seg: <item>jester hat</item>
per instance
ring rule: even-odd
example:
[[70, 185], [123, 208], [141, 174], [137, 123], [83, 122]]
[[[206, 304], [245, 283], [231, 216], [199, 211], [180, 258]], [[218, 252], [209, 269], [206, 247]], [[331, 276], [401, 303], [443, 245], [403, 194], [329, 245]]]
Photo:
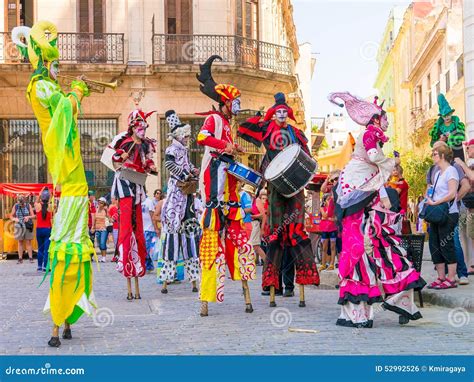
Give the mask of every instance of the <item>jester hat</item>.
[[293, 109], [286, 103], [286, 99], [284, 94], [280, 92], [274, 95], [275, 103], [266, 113], [264, 119], [264, 121], [268, 121], [272, 119], [274, 115], [277, 110], [283, 109], [287, 110], [288, 114], [288, 117], [292, 119], [293, 121], [297, 121], [296, 120], [294, 116]]
[[[383, 110], [384, 100], [378, 105], [378, 96], [374, 97], [374, 102], [369, 102], [353, 95], [348, 92], [335, 92], [328, 95], [328, 100], [341, 108], [345, 106], [349, 116], [356, 123], [365, 127], [370, 122], [374, 115], [378, 115], [380, 116], [386, 112]], [[341, 99], [344, 103], [337, 102], [336, 99]]]
[[205, 63], [200, 65], [200, 73], [195, 75], [200, 83], [200, 91], [207, 96], [222, 105], [228, 100], [232, 101], [237, 98], [240, 97], [241, 93], [235, 86], [227, 84], [217, 84], [214, 80], [212, 76], [211, 69], [213, 61], [217, 59], [220, 61], [223, 61], [221, 57], [217, 55], [211, 55]]
[[439, 114], [437, 114], [441, 117], [447, 116], [455, 111], [455, 109], [452, 109], [448, 102], [443, 94], [439, 94], [438, 97], [437, 102], [438, 100]]
[[[37, 21], [32, 28], [22, 26], [13, 28], [12, 33], [12, 40], [18, 47], [23, 56], [28, 58], [31, 64], [35, 70], [40, 69], [44, 66], [45, 61], [51, 62], [59, 59], [59, 51], [57, 47], [57, 27], [52, 23], [48, 21]], [[22, 39], [26, 40], [26, 44], [23, 40]]]
[[178, 114], [173, 110], [169, 110], [165, 113], [165, 117], [169, 126], [170, 130], [169, 136], [174, 138], [181, 139], [187, 136], [191, 136], [191, 128], [189, 124], [182, 123], [179, 118]]
[[147, 122], [147, 118], [157, 111], [155, 110], [147, 113], [143, 112], [140, 108], [137, 108], [130, 113], [128, 117], [128, 130], [131, 135], [132, 129], [132, 128], [138, 125], [142, 122], [143, 122], [148, 125]]

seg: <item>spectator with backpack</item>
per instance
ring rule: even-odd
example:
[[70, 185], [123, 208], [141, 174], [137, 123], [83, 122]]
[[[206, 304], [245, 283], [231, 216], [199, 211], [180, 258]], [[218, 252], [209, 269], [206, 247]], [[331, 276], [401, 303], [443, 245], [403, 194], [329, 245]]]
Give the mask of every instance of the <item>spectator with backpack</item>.
[[[456, 228], [458, 224], [459, 210], [456, 200], [460, 179], [458, 172], [451, 164], [453, 157], [452, 150], [443, 142], [437, 142], [433, 147], [432, 155], [434, 166], [428, 171], [428, 188], [426, 200], [422, 214], [425, 220], [430, 223], [430, 229], [429, 246], [432, 259], [439, 277], [427, 287], [430, 289], [448, 289], [457, 287], [455, 276], [456, 274], [457, 260], [455, 244]], [[446, 276], [446, 264], [448, 272]]]
[[32, 247], [33, 231], [34, 227], [33, 220], [35, 216], [32, 207], [27, 201], [25, 196], [20, 194], [18, 197], [17, 201], [14, 205], [11, 212], [11, 219], [14, 223], [14, 236], [18, 243], [18, 252], [19, 258], [17, 263], [19, 264], [23, 263], [23, 252], [26, 247], [28, 254], [30, 263], [34, 262], [33, 258]]
[[459, 233], [464, 254], [465, 264], [470, 267], [467, 275], [474, 275], [474, 260], [473, 256], [474, 252], [474, 139], [472, 139], [466, 143], [467, 151], [467, 156], [471, 162], [469, 166], [460, 159], [456, 157], [455, 162], [463, 169], [470, 181], [470, 190], [462, 199], [460, 211]]
[[[457, 205], [459, 213], [459, 218], [458, 223], [455, 228], [453, 238], [457, 265], [456, 274], [459, 281], [459, 285], [465, 285], [469, 284], [467, 267], [464, 258], [464, 251], [461, 243], [459, 223], [462, 223], [461, 218], [461, 214], [464, 208], [462, 201], [470, 189], [470, 183], [462, 167], [456, 163], [456, 160], [451, 160], [450, 165], [455, 168], [458, 175], [459, 181], [457, 189], [456, 198], [453, 202]], [[427, 185], [432, 185], [436, 182], [436, 177], [439, 171], [439, 166], [434, 165], [428, 170], [427, 181]], [[445, 147], [447, 146], [445, 142], [440, 141], [435, 143], [433, 149], [440, 147]]]
[[52, 229], [52, 208], [49, 204], [50, 200], [50, 194], [49, 190], [46, 186], [41, 192], [35, 205], [35, 211], [37, 223], [36, 230], [36, 236], [38, 244], [38, 253], [37, 258], [38, 264], [37, 271], [41, 272], [46, 272], [48, 263], [48, 254], [50, 243], [50, 237]]

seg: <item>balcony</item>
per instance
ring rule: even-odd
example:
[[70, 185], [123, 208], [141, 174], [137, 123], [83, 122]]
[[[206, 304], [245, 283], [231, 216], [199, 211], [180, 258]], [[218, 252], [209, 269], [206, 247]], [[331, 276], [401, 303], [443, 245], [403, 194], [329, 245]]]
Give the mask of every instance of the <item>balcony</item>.
[[[57, 44], [60, 55], [60, 61], [63, 63], [78, 63], [101, 64], [124, 64], [124, 33], [58, 33], [58, 39]], [[22, 59], [16, 46], [11, 40], [11, 33], [7, 32], [0, 32], [0, 63], [12, 63], [27, 62]]]
[[291, 76], [294, 72], [294, 63], [292, 50], [288, 47], [232, 35], [188, 35], [154, 34], [153, 39], [153, 65], [171, 64], [169, 65], [198, 64], [205, 62], [209, 56], [216, 54], [222, 57], [222, 63], [239, 67], [265, 71]]

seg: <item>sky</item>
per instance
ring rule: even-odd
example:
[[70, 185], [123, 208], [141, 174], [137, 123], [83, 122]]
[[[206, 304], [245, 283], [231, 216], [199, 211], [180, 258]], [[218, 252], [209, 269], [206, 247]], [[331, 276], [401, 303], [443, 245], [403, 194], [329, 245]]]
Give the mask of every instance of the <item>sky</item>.
[[308, 42], [312, 43], [312, 52], [316, 54], [316, 64], [313, 76], [311, 89], [312, 93], [311, 117], [323, 117], [335, 111], [340, 112], [340, 108], [330, 103], [326, 98], [329, 93], [337, 91], [347, 91], [364, 98], [371, 95], [375, 95], [376, 91], [373, 87], [377, 73], [377, 64], [376, 57], [378, 45], [381, 40], [391, 8], [398, 5], [408, 5], [410, 1], [398, 0], [360, 0], [292, 0], [298, 43]]

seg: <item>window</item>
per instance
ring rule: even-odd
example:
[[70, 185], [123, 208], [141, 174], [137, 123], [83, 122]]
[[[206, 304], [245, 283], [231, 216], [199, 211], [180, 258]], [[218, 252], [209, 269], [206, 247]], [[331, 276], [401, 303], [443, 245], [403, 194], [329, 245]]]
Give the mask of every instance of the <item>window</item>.
[[437, 64], [437, 70], [438, 78], [441, 78], [442, 72], [442, 63], [441, 59], [440, 59]]
[[436, 85], [436, 98], [438, 97], [441, 91], [440, 86], [440, 82], [438, 81]]
[[166, 0], [165, 5], [165, 26], [167, 35], [165, 40], [166, 46], [166, 61], [170, 63], [183, 63], [192, 62], [195, 54], [192, 42], [193, 25], [192, 4], [192, 0]]
[[338, 146], [343, 146], [344, 142], [342, 141], [338, 141]]
[[445, 78], [446, 92], [448, 92], [449, 91], [451, 87], [450, 86], [450, 71], [448, 70], [445, 74]]
[[456, 60], [457, 74], [457, 78], [458, 80], [462, 78], [464, 75], [463, 54]]
[[[40, 131], [37, 121], [33, 119], [11, 119], [9, 120], [0, 120], [0, 137], [5, 138], [2, 142], [8, 142], [5, 146], [0, 148], [5, 155], [0, 156], [0, 163], [2, 170], [0, 174], [0, 182], [17, 183], [47, 183], [47, 168], [46, 159], [41, 142]], [[88, 184], [91, 189], [97, 190], [104, 194], [109, 192], [112, 184], [114, 173], [100, 162], [101, 155], [104, 149], [110, 142], [110, 137], [117, 133], [117, 119], [79, 119], [78, 125], [81, 136], [81, 152]]]
[[5, 19], [4, 17], [5, 25], [5, 30], [10, 31], [16, 26], [32, 26], [34, 22], [34, 0], [3, 0], [5, 8]]
[[258, 0], [236, 0], [236, 35], [239, 36], [251, 39], [258, 39]]
[[105, 33], [105, 0], [79, 0], [77, 3], [78, 25], [78, 32], [89, 33]]

